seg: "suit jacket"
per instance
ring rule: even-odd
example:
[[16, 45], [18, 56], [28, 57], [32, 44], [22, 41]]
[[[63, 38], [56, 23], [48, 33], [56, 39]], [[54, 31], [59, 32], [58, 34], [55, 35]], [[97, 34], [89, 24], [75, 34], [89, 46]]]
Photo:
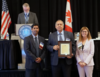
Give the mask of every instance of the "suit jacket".
[[[37, 13], [29, 12], [29, 13], [29, 19], [28, 24], [38, 24], [38, 20], [36, 14]], [[24, 11], [22, 14], [21, 12], [18, 16], [17, 24], [25, 24], [25, 20]]]
[[76, 56], [77, 64], [81, 61], [85, 62], [87, 65], [88, 66], [93, 66], [94, 64], [93, 58], [94, 54], [94, 42], [91, 38], [91, 40], [86, 40], [86, 42], [82, 51], [82, 47], [81, 49], [78, 48], [78, 44], [81, 42], [77, 41], [76, 46], [77, 44]]
[[[53, 46], [56, 45], [58, 45], [58, 42], [57, 31], [49, 35], [49, 38], [47, 48], [51, 53], [50, 55], [51, 57], [51, 65], [57, 65], [58, 63], [59, 58], [58, 57], [58, 51], [53, 50]], [[72, 41], [72, 52], [75, 56], [76, 47], [75, 42], [73, 36], [74, 35], [70, 32], [64, 31], [64, 35], [65, 39], [68, 38]], [[72, 59], [70, 59], [66, 58], [66, 63], [68, 64], [72, 64]]]
[[[25, 64], [26, 69], [35, 69], [37, 66], [38, 65], [35, 61], [37, 57], [36, 54], [36, 46], [32, 35], [29, 36], [24, 39], [24, 50], [26, 54], [26, 66]], [[39, 56], [42, 60], [40, 64], [41, 68], [45, 67], [44, 66], [43, 60], [45, 56], [45, 39], [43, 37], [39, 36], [38, 35], [39, 45], [41, 41], [43, 44], [44, 42], [44, 46], [42, 50], [40, 48], [39, 50], [40, 54], [39, 52]]]

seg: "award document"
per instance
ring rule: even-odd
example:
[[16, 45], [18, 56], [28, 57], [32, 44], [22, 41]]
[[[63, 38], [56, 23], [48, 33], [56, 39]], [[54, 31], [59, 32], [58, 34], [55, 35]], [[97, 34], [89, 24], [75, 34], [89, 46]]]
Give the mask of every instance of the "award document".
[[58, 44], [60, 48], [59, 47], [58, 53], [58, 57], [62, 57], [71, 56], [72, 52], [72, 42], [70, 41], [58, 41]]

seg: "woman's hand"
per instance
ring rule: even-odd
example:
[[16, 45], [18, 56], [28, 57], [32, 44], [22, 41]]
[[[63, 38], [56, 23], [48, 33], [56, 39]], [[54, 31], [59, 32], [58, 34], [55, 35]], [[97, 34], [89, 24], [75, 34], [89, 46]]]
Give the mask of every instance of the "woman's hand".
[[82, 67], [86, 66], [87, 64], [83, 62], [79, 62], [79, 65]]

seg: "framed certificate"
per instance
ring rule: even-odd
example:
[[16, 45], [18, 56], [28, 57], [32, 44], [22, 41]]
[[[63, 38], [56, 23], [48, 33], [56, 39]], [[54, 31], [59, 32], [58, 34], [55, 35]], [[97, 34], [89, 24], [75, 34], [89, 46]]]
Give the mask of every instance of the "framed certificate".
[[58, 57], [61, 57], [72, 56], [72, 42], [70, 41], [58, 41], [58, 44], [60, 48], [59, 47], [58, 53]]

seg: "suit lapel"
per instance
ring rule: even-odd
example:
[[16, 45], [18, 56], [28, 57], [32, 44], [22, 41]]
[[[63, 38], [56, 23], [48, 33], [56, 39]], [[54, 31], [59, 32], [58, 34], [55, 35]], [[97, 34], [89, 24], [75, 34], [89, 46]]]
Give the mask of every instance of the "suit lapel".
[[25, 17], [23, 12], [22, 16], [22, 20], [25, 24]]
[[35, 44], [34, 40], [32, 35], [31, 34], [30, 39], [34, 47], [36, 47]]
[[84, 50], [88, 43], [88, 39], [87, 39], [84, 45], [83, 51]]
[[[87, 46], [88, 40], [89, 39], [87, 39], [84, 45], [84, 46], [83, 50], [81, 49], [83, 48], [80, 49], [81, 51], [84, 51], [86, 46]], [[80, 43], [79, 41], [78, 45]]]
[[88, 39], [87, 38], [85, 45], [88, 43]]
[[38, 34], [39, 45], [40, 43], [41, 42], [42, 42], [41, 38]]
[[[29, 18], [28, 23], [30, 23], [31, 18], [32, 20], [31, 11], [29, 14]], [[34, 23], [33, 22], [33, 24], [34, 24]]]
[[[40, 42], [43, 42], [43, 40], [41, 39], [41, 37], [38, 35], [39, 46], [40, 45]], [[41, 49], [39, 48], [39, 51], [41, 51]], [[41, 52], [40, 53], [41, 53]]]
[[58, 36], [57, 32], [55, 32], [54, 37], [56, 44], [58, 44]]
[[66, 41], [66, 38], [69, 38], [70, 39], [68, 36], [67, 32], [64, 31], [64, 39], [65, 37], [64, 41]]

